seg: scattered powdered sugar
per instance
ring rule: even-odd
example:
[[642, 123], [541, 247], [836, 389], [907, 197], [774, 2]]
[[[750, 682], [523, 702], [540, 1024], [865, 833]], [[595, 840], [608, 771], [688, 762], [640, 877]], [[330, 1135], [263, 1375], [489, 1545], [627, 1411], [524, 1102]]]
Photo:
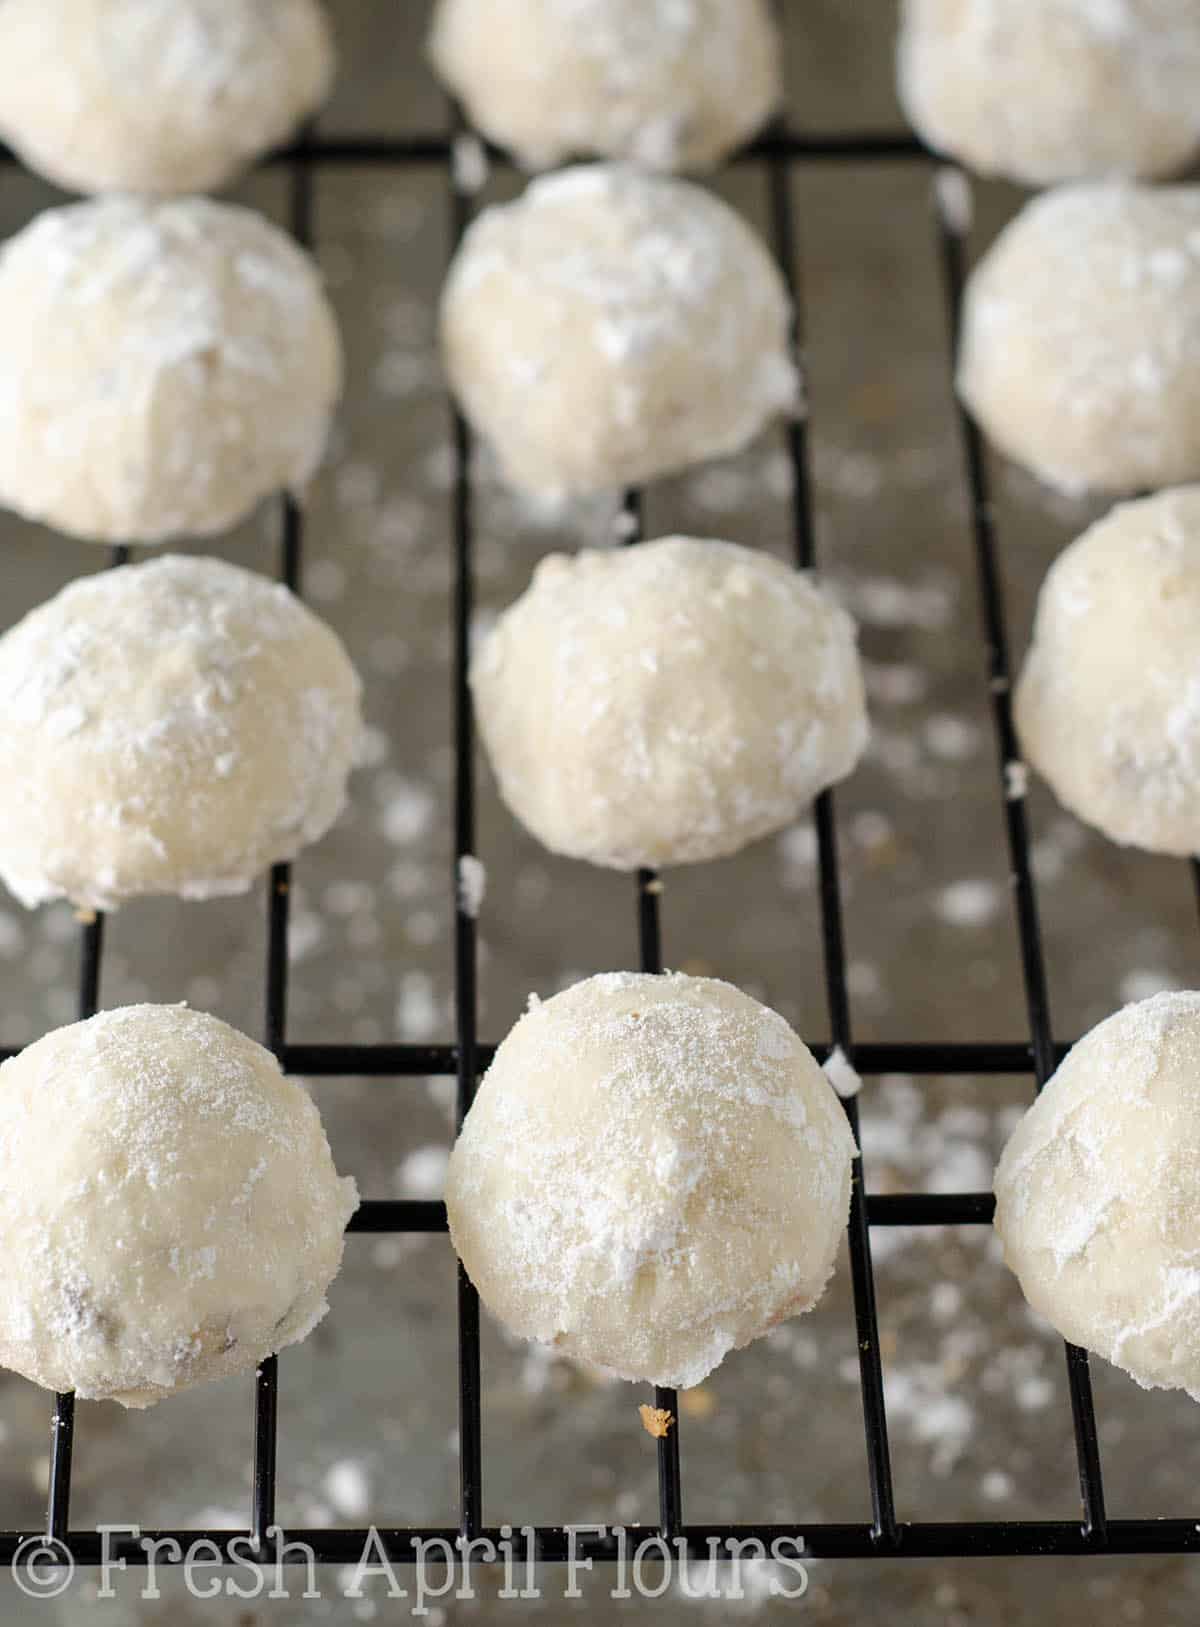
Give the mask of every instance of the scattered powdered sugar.
[[926, 745], [933, 755], [949, 761], [965, 761], [978, 751], [982, 732], [979, 726], [968, 719], [948, 714], [934, 714], [926, 720], [923, 731]]
[[885, 1369], [884, 1386], [889, 1415], [905, 1423], [915, 1440], [931, 1447], [930, 1465], [933, 1473], [941, 1477], [949, 1474], [963, 1454], [974, 1428], [976, 1411], [965, 1397], [948, 1390], [945, 1371], [940, 1363], [918, 1363], [901, 1368], [892, 1366]]
[[403, 846], [414, 843], [432, 827], [437, 807], [436, 798], [428, 785], [398, 774], [388, 774], [380, 777], [375, 786], [375, 794], [383, 808], [380, 824], [381, 831], [388, 841]]
[[863, 1083], [862, 1077], [856, 1071], [840, 1046], [836, 1045], [823, 1065], [823, 1070], [838, 1095], [843, 1098], [855, 1097], [861, 1091]]
[[947, 627], [955, 611], [956, 589], [951, 581], [936, 573], [930, 573], [921, 581], [912, 583], [893, 577], [876, 576], [854, 579], [849, 583], [847, 595], [850, 608], [860, 620], [870, 625], [888, 628], [911, 627], [934, 631]]
[[465, 854], [458, 859], [457, 885], [459, 906], [472, 919], [478, 918], [485, 896], [487, 876], [484, 864], [475, 855]]
[[[924, 1116], [921, 1091], [904, 1076], [886, 1076], [862, 1107], [860, 1136], [869, 1184], [880, 1165], [894, 1176], [903, 1175], [905, 1186], [919, 1185], [922, 1190], [938, 1193], [984, 1191], [990, 1185], [993, 1163], [988, 1142], [991, 1125], [987, 1114], [961, 1105], [946, 1106], [935, 1118]], [[904, 1227], [875, 1230], [872, 1237], [873, 1250], [883, 1238], [893, 1239], [908, 1231]]]
[[365, 1468], [358, 1460], [344, 1459], [332, 1465], [323, 1478], [322, 1487], [325, 1495], [335, 1511], [345, 1519], [357, 1521], [362, 1519], [370, 1505], [370, 1486]]
[[411, 970], [404, 973], [400, 979], [399, 994], [396, 1011], [396, 1024], [399, 1031], [408, 1042], [419, 1042], [432, 1039], [438, 1029], [439, 1011], [432, 978], [421, 970]]
[[475, 134], [467, 132], [456, 136], [452, 145], [451, 160], [455, 185], [460, 192], [472, 196], [481, 191], [487, 183], [489, 172], [488, 156], [482, 141]]
[[1180, 986], [1174, 977], [1163, 969], [1139, 969], [1128, 972], [1121, 980], [1119, 990], [1122, 1003], [1129, 1004], [1152, 998], [1156, 994], [1178, 990]]
[[934, 906], [936, 914], [949, 925], [966, 928], [985, 925], [996, 917], [1001, 907], [1002, 891], [996, 883], [983, 878], [969, 878], [950, 884], [935, 895]]
[[429, 1145], [409, 1153], [395, 1172], [395, 1185], [400, 1194], [407, 1198], [426, 1200], [440, 1198], [444, 1190], [446, 1172], [449, 1160], [449, 1151], [445, 1146]]
[[934, 192], [938, 213], [947, 230], [958, 237], [965, 237], [970, 231], [973, 218], [973, 201], [970, 179], [963, 170], [952, 166], [942, 166], [937, 170], [934, 180]]
[[929, 685], [928, 675], [919, 667], [908, 663], [879, 663], [864, 661], [864, 678], [869, 698], [887, 705], [903, 706], [916, 704], [925, 698]]
[[1028, 789], [1028, 766], [1022, 761], [1014, 759], [1007, 761], [1004, 768], [1005, 782], [1005, 793], [1007, 801], [1020, 801], [1026, 796]]

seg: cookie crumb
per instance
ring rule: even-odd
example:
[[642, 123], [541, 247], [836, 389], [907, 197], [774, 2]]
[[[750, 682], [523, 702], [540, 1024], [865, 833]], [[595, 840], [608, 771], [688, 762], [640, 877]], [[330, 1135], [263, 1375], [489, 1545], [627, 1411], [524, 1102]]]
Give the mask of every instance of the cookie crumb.
[[655, 1408], [643, 1403], [638, 1409], [643, 1427], [649, 1435], [655, 1438], [665, 1438], [668, 1434], [675, 1417], [668, 1409]]
[[74, 919], [80, 924], [86, 926], [94, 924], [97, 919], [97, 913], [93, 908], [81, 907], [74, 912]]

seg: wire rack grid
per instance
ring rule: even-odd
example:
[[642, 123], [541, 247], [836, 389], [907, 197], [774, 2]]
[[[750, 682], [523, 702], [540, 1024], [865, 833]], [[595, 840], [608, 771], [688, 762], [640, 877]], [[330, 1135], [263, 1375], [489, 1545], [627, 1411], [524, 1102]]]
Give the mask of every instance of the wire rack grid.
[[[1087, 1355], [1069, 1344], [1065, 1349], [1081, 1497], [1078, 1521], [903, 1522], [897, 1517], [871, 1258], [871, 1227], [989, 1224], [994, 1210], [991, 1193], [869, 1195], [860, 1158], [854, 1163], [849, 1241], [871, 1520], [854, 1523], [688, 1525], [685, 1520], [677, 1423], [659, 1443], [659, 1534], [696, 1559], [726, 1556], [728, 1539], [796, 1542], [812, 1557], [856, 1558], [1200, 1552], [1200, 1522], [1192, 1518], [1108, 1519]], [[821, 1061], [838, 1046], [860, 1074], [1029, 1075], [1040, 1089], [1070, 1046], [1053, 1038], [1025, 806], [1007, 793], [1009, 767], [1019, 756], [1012, 720], [1005, 609], [984, 449], [977, 427], [960, 407], [958, 417], [971, 518], [969, 543], [975, 559], [995, 741], [1027, 1012], [1028, 1037], [1005, 1042], [947, 1043], [927, 1039], [854, 1045], [846, 971], [834, 796], [824, 793], [815, 806], [819, 869], [819, 919], [830, 1038], [811, 1047]], [[467, 674], [473, 596], [471, 435], [459, 413], [452, 412], [453, 688], [455, 870], [449, 881], [453, 903], [456, 1034], [448, 1044], [294, 1044], [287, 1037], [290, 865], [276, 866], [269, 878], [264, 1040], [288, 1072], [315, 1077], [454, 1077], [459, 1124], [495, 1048], [477, 1038], [476, 922], [458, 893], [458, 860], [474, 853], [474, 742]], [[43, 1531], [0, 1530], [0, 1563], [7, 1563], [34, 1536], [65, 1546], [77, 1565], [98, 1565], [103, 1558], [144, 1566], [143, 1539], [209, 1540], [225, 1557], [279, 1556], [279, 1543], [305, 1544], [319, 1563], [354, 1563], [363, 1553], [368, 1529], [275, 1527], [278, 1361], [272, 1356], [255, 1375], [252, 1491], [246, 1528], [145, 1532], [135, 1539], [69, 1528], [75, 1399], [68, 1393], [54, 1399], [47, 1520]], [[790, 186], [794, 167], [818, 163], [928, 163], [950, 336], [956, 341], [966, 262], [964, 223], [950, 204], [956, 175], [912, 135], [853, 131], [827, 135], [796, 134], [780, 122], [730, 160], [762, 174], [773, 247], [796, 306], [795, 358], [803, 371], [804, 321], [801, 233]], [[341, 137], [307, 132], [266, 161], [289, 169], [289, 229], [307, 247], [314, 242], [314, 171], [326, 166], [438, 167], [445, 173], [452, 252], [470, 221], [473, 201], [458, 160], [462, 139], [477, 141], [454, 108], [446, 131], [401, 137]], [[501, 1527], [484, 1523], [478, 1295], [460, 1266], [458, 1280], [460, 1526], [373, 1528], [392, 1563], [411, 1563], [422, 1542], [501, 1537]], [[793, 480], [791, 523], [796, 566], [804, 570], [816, 564], [808, 421], [798, 416], [786, 430]], [[434, 1201], [366, 1200], [349, 1230], [370, 1233], [446, 1231], [445, 1205]], [[534, 1551], [542, 1562], [618, 1559], [617, 1537], [542, 1525], [533, 1532]], [[663, 966], [657, 880], [648, 870], [636, 877], [635, 916], [641, 968], [656, 973]], [[105, 924], [99, 916], [81, 927], [78, 1011], [85, 1018], [98, 1010]], [[301, 591], [304, 520], [295, 504], [284, 502], [279, 579]], [[641, 536], [639, 494], [625, 497], [626, 533], [634, 545]], [[654, 1403], [678, 1416], [674, 1391], [657, 1390]], [[491, 163], [510, 164], [507, 155], [481, 142]], [[1192, 860], [1193, 882], [1200, 897], [1200, 864]], [[111, 564], [125, 564], [128, 550], [116, 548]], [[857, 1104], [845, 1106], [857, 1136]]]

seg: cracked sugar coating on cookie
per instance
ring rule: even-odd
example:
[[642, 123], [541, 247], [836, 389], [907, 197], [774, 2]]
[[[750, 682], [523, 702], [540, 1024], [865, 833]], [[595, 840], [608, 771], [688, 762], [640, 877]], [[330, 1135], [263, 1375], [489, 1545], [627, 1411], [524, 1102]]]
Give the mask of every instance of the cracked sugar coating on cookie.
[[1068, 809], [1118, 842], [1182, 857], [1200, 851], [1200, 487], [1192, 485], [1119, 506], [1066, 549], [1051, 567], [1040, 594], [1033, 642], [1015, 694], [1015, 711], [1023, 752]]
[[551, 850], [619, 869], [703, 861], [733, 852], [795, 819], [824, 788], [850, 773], [866, 746], [868, 727], [853, 621], [812, 580], [760, 552], [725, 542], [673, 537], [623, 550], [590, 550], [543, 559], [527, 592], [502, 616], [472, 663], [471, 682], [478, 722], [504, 799], [516, 816]]
[[320, 0], [5, 0], [0, 7], [0, 131], [30, 166], [69, 191], [161, 194], [216, 190], [246, 165], [278, 143], [327, 96], [334, 68], [333, 39]]
[[1003, 1153], [995, 1178], [996, 1222], [1008, 1262], [1030, 1303], [1067, 1338], [1125, 1369], [1142, 1387], [1181, 1388], [1200, 1400], [1200, 1269], [1196, 1243], [1200, 1206], [1200, 993], [1164, 993], [1125, 1008], [1096, 1027], [1075, 1046], [1019, 1125]]
[[1086, 178], [1157, 176], [1181, 170], [1200, 146], [1200, 115], [1194, 90], [1200, 73], [1200, 10], [1194, 0], [906, 0], [898, 49], [898, 89], [909, 118], [929, 143], [985, 174], [998, 174], [1034, 185]]
[[47, 1035], [0, 1068], [0, 1363], [51, 1389], [140, 1408], [201, 1381], [252, 1371], [267, 1355], [304, 1338], [327, 1311], [326, 1292], [341, 1263], [344, 1229], [358, 1202], [354, 1180], [337, 1176], [316, 1106], [267, 1051], [217, 1018], [176, 1006], [141, 1005], [114, 1010]]
[[747, 139], [777, 105], [781, 92], [781, 43], [766, 0], [504, 0], [439, 0], [430, 35], [430, 54], [440, 76], [467, 108], [472, 124], [533, 169], [585, 155], [619, 158], [662, 169], [708, 168]]
[[0, 878], [27, 907], [62, 896], [92, 908], [111, 908], [139, 894], [169, 893], [198, 898], [245, 891], [269, 864], [287, 859], [325, 833], [344, 807], [346, 782], [361, 737], [360, 682], [337, 636], [282, 586], [217, 560], [170, 556], [79, 580], [27, 616], [0, 639]]
[[1003, 232], [973, 272], [967, 288], [957, 379], [960, 395], [1000, 450], [1061, 491], [1130, 493], [1200, 478], [1200, 186], [1153, 187], [1104, 183], [1059, 188], [1032, 200]]
[[797, 376], [788, 351], [789, 302], [780, 273], [766, 248], [746, 224], [718, 198], [690, 183], [620, 165], [578, 166], [533, 182], [516, 202], [486, 210], [469, 229], [446, 280], [441, 309], [441, 344], [451, 386], [475, 428], [492, 443], [511, 484], [534, 493], [589, 492], [632, 485], [744, 447], [773, 417], [796, 406]]
[[197, 198], [160, 202], [116, 196], [46, 211], [0, 250], [0, 501], [26, 516], [88, 540], [142, 543], [225, 530], [247, 516], [259, 501], [284, 487], [300, 493], [321, 459], [341, 386], [343, 358], [336, 323], [312, 258], [276, 227], [251, 210]]
[[696, 1384], [729, 1353], [816, 1304], [829, 1278], [848, 1213], [853, 1140], [843, 1109], [814, 1058], [782, 1018], [727, 983], [684, 976], [617, 973], [593, 977], [544, 1003], [535, 1002], [503, 1042], [468, 1114], [451, 1158], [445, 1191], [452, 1240], [485, 1303], [511, 1330], [628, 1377], [680, 1388]]

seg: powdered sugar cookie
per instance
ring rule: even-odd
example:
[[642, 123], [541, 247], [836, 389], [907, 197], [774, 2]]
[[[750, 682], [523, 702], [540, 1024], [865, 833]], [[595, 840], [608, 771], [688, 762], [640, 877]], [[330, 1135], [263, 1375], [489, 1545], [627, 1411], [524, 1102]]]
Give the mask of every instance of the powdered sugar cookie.
[[0, 130], [30, 166], [70, 191], [160, 194], [213, 191], [287, 135], [325, 99], [335, 66], [332, 38], [320, 0], [5, 0], [0, 7]]
[[815, 1304], [828, 1281], [848, 1212], [854, 1143], [843, 1109], [814, 1058], [781, 1017], [726, 983], [699, 978], [618, 973], [595, 976], [530, 1009], [499, 1047], [451, 1156], [445, 1192], [452, 1240], [486, 1305], [514, 1332], [610, 1369], [625, 1378], [684, 1388], [699, 1383], [726, 1355]]
[[167, 557], [78, 580], [0, 637], [0, 879], [29, 907], [61, 896], [92, 908], [111, 908], [138, 895], [164, 893], [200, 898], [245, 891], [269, 864], [290, 858], [328, 829], [344, 807], [346, 782], [360, 738], [359, 681], [337, 636], [282, 586], [214, 559]]
[[272, 1054], [213, 1016], [174, 1006], [142, 1005], [114, 1010], [46, 1035], [0, 1069], [0, 1363], [51, 1389], [141, 1408], [199, 1382], [253, 1371], [265, 1357], [304, 1338], [328, 1310], [325, 1294], [341, 1263], [344, 1228], [358, 1204], [355, 1182], [337, 1177], [317, 1109], [301, 1085], [284, 1077]]
[[219, 533], [247, 516], [259, 501], [282, 488], [301, 492], [321, 459], [341, 386], [342, 362], [338, 330], [313, 260], [285, 234], [253, 211], [200, 198], [155, 202], [116, 196], [47, 211], [0, 249], [0, 503], [71, 534], [99, 541], [148, 543], [182, 535]]
[[548, 167], [569, 158], [589, 155], [626, 159], [659, 169], [710, 168], [746, 139], [766, 120], [780, 98], [782, 46], [766, 0], [439, 0], [430, 36], [430, 55], [442, 79], [464, 103], [472, 124], [531, 168]]
[[515, 203], [487, 210], [471, 227], [451, 269], [442, 300], [441, 336], [449, 380], [470, 421], [492, 444], [511, 483], [535, 493], [589, 492], [630, 485], [745, 447], [773, 417], [795, 405], [798, 381], [788, 351], [789, 304], [780, 273], [764, 246], [736, 214], [711, 194], [690, 183], [617, 165], [576, 167], [533, 182]]

